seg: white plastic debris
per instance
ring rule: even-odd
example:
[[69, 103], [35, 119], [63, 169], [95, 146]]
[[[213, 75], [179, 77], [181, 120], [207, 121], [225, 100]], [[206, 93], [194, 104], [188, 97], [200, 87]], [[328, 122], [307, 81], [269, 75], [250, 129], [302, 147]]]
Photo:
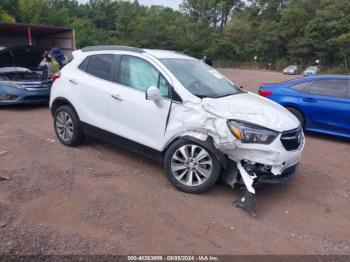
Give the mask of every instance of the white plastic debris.
[[0, 181], [3, 180], [10, 180], [10, 177], [8, 175], [4, 174], [0, 174]]
[[2, 156], [8, 153], [8, 151], [0, 151], [0, 156]]
[[0, 220], [0, 227], [5, 227], [7, 225], [6, 221], [2, 220]]

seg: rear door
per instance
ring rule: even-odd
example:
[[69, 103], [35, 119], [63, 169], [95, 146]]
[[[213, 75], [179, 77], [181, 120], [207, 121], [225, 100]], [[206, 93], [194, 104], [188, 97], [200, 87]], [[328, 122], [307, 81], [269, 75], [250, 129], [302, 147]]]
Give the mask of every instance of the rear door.
[[350, 100], [348, 94], [349, 84], [347, 79], [333, 78], [335, 79], [326, 79], [316, 80], [310, 84], [301, 99], [302, 106], [307, 117], [308, 124], [308, 128], [315, 129], [326, 129], [330, 131], [349, 133], [350, 131]]
[[79, 116], [81, 120], [86, 123], [109, 131], [108, 102], [109, 104], [110, 91], [113, 85], [112, 78], [113, 77], [112, 72], [115, 66], [117, 57], [113, 54], [95, 54], [87, 57], [79, 66], [79, 74], [74, 76], [73, 72], [69, 77], [70, 93], [74, 95], [76, 102], [74, 105], [78, 111]]

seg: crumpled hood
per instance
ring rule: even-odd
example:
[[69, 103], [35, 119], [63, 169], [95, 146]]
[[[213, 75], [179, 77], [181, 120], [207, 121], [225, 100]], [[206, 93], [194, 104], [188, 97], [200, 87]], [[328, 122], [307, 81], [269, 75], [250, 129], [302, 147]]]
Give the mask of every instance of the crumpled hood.
[[210, 98], [205, 98], [202, 100], [203, 108], [210, 113], [226, 119], [241, 120], [281, 132], [298, 128], [300, 124], [297, 118], [287, 110], [275, 102], [251, 93], [244, 93], [216, 99]]

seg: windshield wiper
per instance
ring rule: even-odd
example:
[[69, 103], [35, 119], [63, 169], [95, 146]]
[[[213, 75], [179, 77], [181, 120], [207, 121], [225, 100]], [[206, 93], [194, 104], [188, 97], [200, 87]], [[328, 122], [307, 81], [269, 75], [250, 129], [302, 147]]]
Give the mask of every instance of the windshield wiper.
[[194, 95], [201, 99], [206, 98], [212, 98], [206, 95], [196, 94], [192, 94]]
[[238, 93], [223, 94], [225, 95], [216, 96], [215, 98], [221, 98], [235, 95], [240, 94], [242, 93], [240, 92], [236, 92]]

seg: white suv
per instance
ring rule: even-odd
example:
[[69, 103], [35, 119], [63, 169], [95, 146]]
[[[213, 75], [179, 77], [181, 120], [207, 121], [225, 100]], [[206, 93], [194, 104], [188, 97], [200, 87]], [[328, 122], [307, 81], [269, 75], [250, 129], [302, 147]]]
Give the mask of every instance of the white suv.
[[291, 113], [276, 103], [241, 89], [221, 74], [201, 61], [177, 52], [114, 46], [85, 47], [73, 53], [74, 59], [60, 71], [52, 87], [50, 105], [54, 119], [54, 128], [59, 139], [64, 145], [71, 146], [79, 145], [87, 134], [96, 136], [148, 156], [164, 163], [164, 168], [170, 182], [179, 190], [194, 193], [206, 191], [213, 186], [221, 174], [226, 182], [233, 186], [237, 183], [244, 184], [251, 194], [255, 194], [254, 185], [261, 183], [278, 183], [287, 180], [292, 176], [301, 157], [304, 145], [304, 136], [299, 122]]

